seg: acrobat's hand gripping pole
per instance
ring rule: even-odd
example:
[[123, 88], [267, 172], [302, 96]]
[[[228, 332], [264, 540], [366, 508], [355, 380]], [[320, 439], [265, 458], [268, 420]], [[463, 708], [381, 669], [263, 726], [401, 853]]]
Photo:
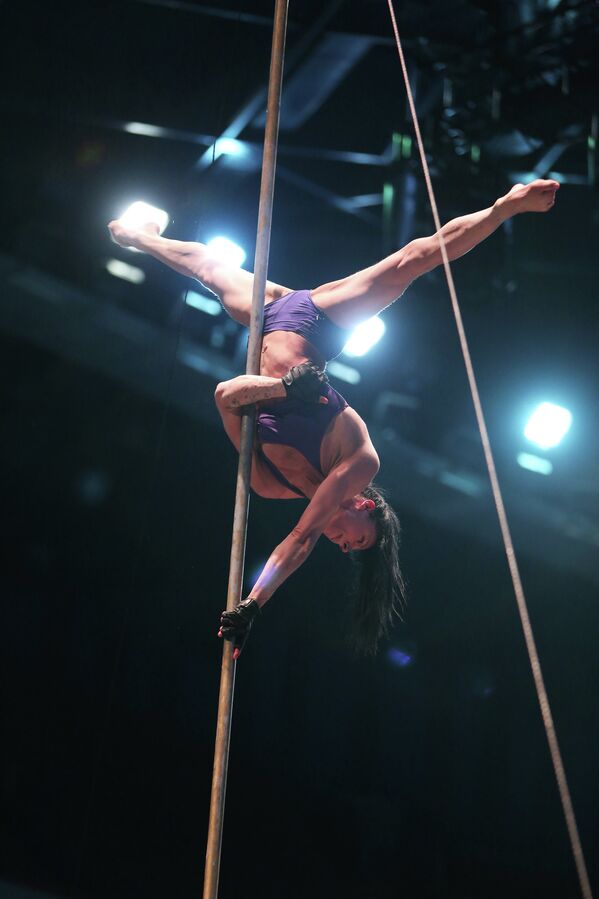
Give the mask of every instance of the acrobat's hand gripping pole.
[[[260, 363], [264, 305], [269, 253], [283, 66], [287, 20], [288, 0], [276, 0], [274, 18], [261, 184], [258, 218], [249, 342], [246, 369], [247, 374], [260, 374]], [[204, 879], [203, 899], [217, 899], [224, 814], [226, 783], [231, 726], [235, 670], [232, 644], [223, 640], [223, 650], [209, 824]], [[248, 515], [255, 414], [253, 410], [242, 417], [240, 446], [226, 609], [231, 611], [241, 600]]]

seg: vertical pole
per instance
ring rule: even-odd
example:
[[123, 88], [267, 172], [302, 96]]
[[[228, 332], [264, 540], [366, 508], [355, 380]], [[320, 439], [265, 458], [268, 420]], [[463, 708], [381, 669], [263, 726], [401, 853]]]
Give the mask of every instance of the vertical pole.
[[[269, 253], [282, 79], [288, 4], [289, 0], [276, 0], [273, 31], [257, 233], [249, 342], [246, 369], [246, 374], [259, 374], [265, 294]], [[217, 899], [224, 814], [227, 770], [230, 740], [235, 670], [231, 643], [224, 642], [223, 649], [209, 823], [204, 880], [203, 899]], [[249, 497], [255, 417], [254, 410], [242, 417], [241, 433], [226, 609], [232, 610], [241, 599], [249, 503]]]

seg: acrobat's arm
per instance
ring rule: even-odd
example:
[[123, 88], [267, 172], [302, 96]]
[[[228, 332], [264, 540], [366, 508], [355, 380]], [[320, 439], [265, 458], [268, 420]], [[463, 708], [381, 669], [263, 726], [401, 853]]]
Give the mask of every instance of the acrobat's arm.
[[319, 487], [295, 528], [274, 550], [249, 595], [241, 606], [231, 612], [225, 612], [221, 617], [221, 629], [218, 634], [234, 642], [238, 656], [246, 636], [246, 612], [253, 617], [290, 575], [306, 561], [327, 524], [343, 502], [361, 491], [372, 479], [378, 470], [379, 464], [375, 453], [361, 450], [330, 473]]
[[354, 496], [367, 486], [378, 471], [379, 465], [378, 458], [373, 451], [359, 450], [358, 452], [335, 468], [325, 479], [318, 488], [294, 529], [274, 551], [248, 597], [256, 600], [260, 606], [264, 605], [277, 589], [308, 557], [328, 523], [344, 501]]
[[215, 401], [219, 409], [236, 414], [242, 414], [243, 408], [250, 405], [272, 399], [283, 399], [290, 397], [306, 403], [327, 403], [328, 401], [324, 394], [329, 379], [314, 363], [306, 362], [293, 367], [281, 378], [277, 378], [259, 375], [241, 375], [218, 384], [215, 393]]

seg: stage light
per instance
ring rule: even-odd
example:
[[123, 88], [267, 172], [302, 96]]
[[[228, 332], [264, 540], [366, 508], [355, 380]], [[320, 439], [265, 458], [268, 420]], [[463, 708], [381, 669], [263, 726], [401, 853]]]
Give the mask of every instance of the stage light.
[[530, 417], [524, 431], [524, 436], [542, 449], [549, 449], [559, 444], [571, 426], [572, 416], [569, 409], [545, 402], [540, 404]]
[[481, 495], [485, 488], [485, 484], [478, 476], [447, 470], [443, 470], [438, 473], [438, 478], [441, 483], [468, 496], [476, 497]]
[[199, 310], [212, 316], [218, 316], [222, 310], [220, 303], [216, 300], [193, 291], [190, 290], [185, 293], [185, 299], [186, 303], [194, 308]]
[[217, 140], [207, 151], [211, 158], [217, 159], [222, 156], [228, 156], [240, 160], [244, 159], [250, 155], [249, 147], [243, 142], [233, 138], [225, 137]]
[[148, 123], [134, 122], [129, 122], [124, 125], [124, 130], [129, 133], [143, 136], [156, 137], [161, 137], [165, 136], [165, 130], [163, 127], [154, 125]]
[[386, 329], [384, 322], [379, 316], [374, 316], [356, 327], [343, 349], [343, 352], [350, 357], [360, 357], [367, 353], [382, 337]]
[[144, 282], [146, 277], [145, 272], [141, 269], [119, 260], [111, 258], [106, 261], [106, 268], [111, 275], [130, 282], [134, 284], [140, 284]]
[[246, 253], [242, 248], [227, 238], [222, 236], [218, 236], [208, 241], [206, 246], [210, 252], [211, 256], [232, 267], [239, 268], [242, 266], [246, 258]]
[[391, 647], [387, 653], [388, 658], [391, 663], [396, 666], [402, 668], [408, 667], [414, 660], [414, 655], [394, 647]]
[[517, 461], [520, 466], [528, 470], [545, 475], [550, 475], [553, 470], [553, 464], [548, 460], [533, 454], [521, 452], [517, 457]]
[[140, 228], [149, 223], [158, 225], [160, 235], [165, 230], [169, 222], [169, 216], [167, 212], [158, 208], [141, 201], [137, 201], [130, 205], [118, 219], [127, 227], [134, 228]]
[[221, 138], [216, 143], [216, 156], [225, 155], [240, 157], [246, 156], [248, 152], [246, 145], [241, 141], [231, 138]]
[[327, 373], [348, 383], [353, 384], [358, 384], [361, 380], [360, 372], [353, 368], [337, 361], [338, 360], [332, 360], [327, 365]]

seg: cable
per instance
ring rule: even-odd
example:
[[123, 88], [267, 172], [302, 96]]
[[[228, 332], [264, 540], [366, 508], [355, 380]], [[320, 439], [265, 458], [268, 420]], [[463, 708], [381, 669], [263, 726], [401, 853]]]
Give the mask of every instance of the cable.
[[392, 0], [387, 0], [421, 161], [450, 295], [482, 443], [507, 558], [540, 707], [569, 836], [583, 899], [592, 899], [592, 893], [570, 793], [540, 663], [506, 514], [470, 353], [444, 239], [441, 233], [441, 225], [416, 111]]

